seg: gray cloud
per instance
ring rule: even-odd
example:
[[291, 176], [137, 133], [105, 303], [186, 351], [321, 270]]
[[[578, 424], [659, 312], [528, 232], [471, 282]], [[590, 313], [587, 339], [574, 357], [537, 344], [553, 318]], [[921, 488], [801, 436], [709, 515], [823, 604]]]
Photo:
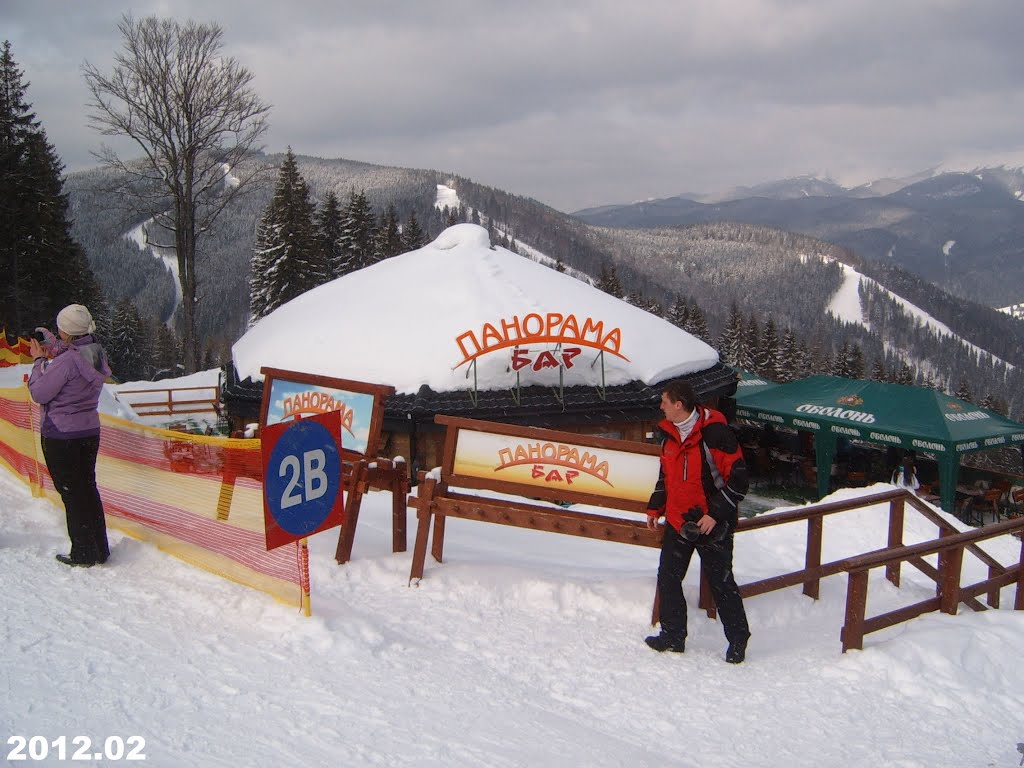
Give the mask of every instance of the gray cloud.
[[257, 92], [274, 106], [266, 149], [279, 152], [289, 145], [298, 153], [452, 171], [567, 210], [605, 203], [718, 189], [807, 173], [827, 174], [849, 183], [941, 165], [962, 168], [978, 163], [1024, 164], [1024, 86], [1019, 77], [1024, 57], [1017, 38], [1024, 27], [1024, 5], [1017, 0], [742, 0], [714, 4], [693, 0], [470, 2], [276, 2], [253, 0], [243, 6], [221, 0], [68, 3], [55, 0], [7, 0], [0, 9], [0, 25], [30, 83], [28, 98], [69, 169], [89, 166], [102, 139], [86, 124], [82, 60], [107, 70], [120, 43], [116, 25], [124, 11], [218, 22], [225, 30], [225, 50], [254, 72]]

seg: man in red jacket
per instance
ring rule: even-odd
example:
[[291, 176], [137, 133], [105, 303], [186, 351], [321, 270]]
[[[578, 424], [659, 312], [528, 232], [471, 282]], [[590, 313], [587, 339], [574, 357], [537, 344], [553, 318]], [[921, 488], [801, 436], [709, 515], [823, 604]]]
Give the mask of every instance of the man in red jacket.
[[688, 381], [678, 380], [667, 383], [663, 390], [661, 408], [666, 418], [658, 424], [663, 436], [659, 478], [647, 510], [649, 528], [656, 531], [661, 515], [666, 519], [658, 575], [661, 633], [646, 638], [646, 643], [656, 651], [684, 652], [687, 632], [687, 610], [682, 583], [694, 551], [698, 551], [729, 645], [725, 660], [731, 663], [743, 663], [750, 633], [742, 600], [732, 571], [733, 535], [738, 519], [738, 503], [746, 494], [748, 487], [747, 469], [735, 436], [720, 412], [697, 405], [695, 391]]

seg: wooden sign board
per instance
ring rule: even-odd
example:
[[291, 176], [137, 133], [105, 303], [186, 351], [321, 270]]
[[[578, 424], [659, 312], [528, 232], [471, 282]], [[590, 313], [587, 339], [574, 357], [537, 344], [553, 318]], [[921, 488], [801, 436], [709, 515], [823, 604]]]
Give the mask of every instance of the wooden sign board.
[[566, 503], [584, 503], [643, 511], [658, 479], [660, 446], [537, 428], [526, 427], [437, 415], [435, 422], [448, 426], [442, 470], [443, 483], [448, 486], [489, 490]]
[[339, 411], [341, 418], [343, 455], [349, 460], [376, 456], [382, 431], [384, 398], [394, 394], [394, 387], [292, 371], [263, 367], [260, 372], [265, 376], [260, 424], [262, 428], [321, 413]]

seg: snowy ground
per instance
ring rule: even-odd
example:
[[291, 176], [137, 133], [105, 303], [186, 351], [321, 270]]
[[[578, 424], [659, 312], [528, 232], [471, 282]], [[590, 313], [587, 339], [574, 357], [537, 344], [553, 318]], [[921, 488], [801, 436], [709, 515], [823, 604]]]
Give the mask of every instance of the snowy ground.
[[[444, 565], [431, 562], [419, 587], [407, 587], [410, 555], [390, 552], [390, 496], [371, 492], [365, 500], [351, 564], [334, 564], [335, 530], [311, 540], [312, 618], [113, 531], [111, 560], [106, 566], [74, 571], [54, 562], [53, 553], [67, 550], [61, 509], [31, 496], [19, 481], [0, 471], [0, 576], [4, 587], [2, 679], [6, 690], [0, 720], [7, 736], [91, 737], [94, 750], [108, 737], [144, 736], [146, 764], [161, 768], [239, 766], [790, 766], [1017, 766], [1024, 737], [1024, 613], [1003, 610], [948, 616], [933, 614], [868, 637], [865, 651], [842, 654], [839, 639], [846, 584], [842, 577], [827, 579], [816, 603], [792, 588], [746, 601], [754, 633], [746, 665], [726, 665], [721, 627], [692, 610], [690, 638], [685, 655], [657, 655], [645, 646], [657, 555], [653, 550], [450, 520]], [[738, 536], [736, 573], [742, 582], [794, 568], [802, 556], [803, 526], [789, 526]], [[884, 538], [884, 509], [876, 508], [826, 523], [826, 559], [877, 547]], [[932, 595], [934, 587], [908, 568], [900, 591], [875, 576], [868, 607], [876, 613]], [[1004, 564], [1018, 555], [1020, 544], [1009, 537], [988, 547]], [[933, 527], [910, 515], [908, 542], [933, 536]], [[696, 568], [691, 569], [685, 591], [695, 603]], [[31, 765], [66, 765], [53, 754]], [[1003, 590], [1003, 606], [1012, 606], [1013, 591]], [[969, 574], [981, 579], [979, 565], [971, 560]]]

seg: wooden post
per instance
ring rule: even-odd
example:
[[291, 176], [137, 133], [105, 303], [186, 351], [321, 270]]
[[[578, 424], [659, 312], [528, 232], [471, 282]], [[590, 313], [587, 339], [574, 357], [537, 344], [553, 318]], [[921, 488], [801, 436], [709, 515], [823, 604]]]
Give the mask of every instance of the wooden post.
[[309, 569], [308, 538], [303, 538], [298, 541], [300, 560], [301, 604], [304, 615], [307, 617], [311, 616], [311, 603]]
[[367, 462], [363, 459], [352, 464], [348, 485], [348, 492], [345, 502], [345, 518], [340, 531], [336, 553], [336, 560], [339, 564], [343, 564], [350, 560], [357, 526], [362, 496], [366, 488]]
[[[990, 607], [998, 609], [1000, 605], [1000, 590], [998, 587], [994, 587], [987, 592], [987, 602]], [[988, 575], [990, 579], [1000, 575], [999, 570], [993, 566], [990, 565], [988, 571]]]
[[819, 514], [808, 518], [805, 564], [805, 568], [808, 573], [816, 573], [815, 577], [804, 582], [803, 589], [803, 594], [817, 600], [820, 593], [820, 573], [823, 531], [823, 516]]
[[[903, 535], [905, 511], [905, 502], [904, 498], [890, 500], [890, 507], [888, 541], [888, 548], [892, 549], [901, 547], [903, 543]], [[899, 587], [901, 576], [901, 562], [886, 564], [886, 577], [894, 586]]]
[[[935, 587], [936, 597], [941, 597], [942, 593], [941, 572], [937, 572]], [[952, 535], [955, 535], [956, 531], [954, 529], [940, 528], [939, 531], [939, 539]], [[938, 555], [938, 561], [941, 568], [943, 554], [941, 551]]]
[[409, 488], [407, 464], [403, 461], [394, 461], [391, 487], [392, 499], [392, 516], [393, 552], [405, 552], [407, 548], [407, 496]]
[[960, 582], [963, 554], [963, 547], [959, 546], [939, 553], [939, 584], [940, 611], [952, 615], [956, 615], [960, 599]]
[[443, 515], [435, 515], [434, 520], [434, 526], [431, 553], [436, 562], [443, 562], [443, 554], [444, 538], [446, 517]]
[[844, 654], [849, 649], [862, 650], [863, 646], [865, 615], [867, 599], [869, 570], [864, 570], [850, 572], [848, 578], [847, 597], [845, 623], [841, 631], [842, 650]]
[[1022, 536], [1021, 551], [1018, 563], [1018, 576], [1014, 606], [1014, 610], [1024, 610], [1024, 531], [1018, 531]]
[[715, 619], [717, 615], [717, 610], [713, 598], [709, 583], [703, 567], [703, 560], [701, 562], [699, 589], [698, 607], [704, 609], [708, 618]]
[[427, 542], [429, 535], [433, 500], [436, 490], [437, 482], [436, 478], [424, 479], [426, 473], [420, 473], [418, 496], [414, 504], [417, 510], [417, 531], [415, 540], [409, 582], [410, 586], [415, 578], [418, 582], [423, 576], [426, 554]]

